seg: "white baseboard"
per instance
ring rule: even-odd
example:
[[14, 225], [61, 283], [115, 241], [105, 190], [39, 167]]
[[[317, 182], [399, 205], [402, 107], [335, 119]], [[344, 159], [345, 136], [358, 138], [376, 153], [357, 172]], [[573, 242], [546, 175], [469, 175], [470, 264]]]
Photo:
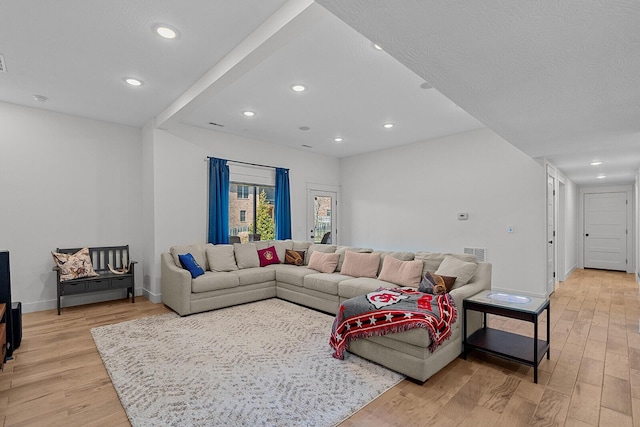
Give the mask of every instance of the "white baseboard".
[[150, 301], [157, 304], [162, 302], [161, 295], [162, 294], [155, 294], [151, 292], [151, 291], [147, 289], [143, 289], [142, 292], [143, 296]]
[[[127, 298], [127, 291], [118, 289], [119, 290], [64, 296], [61, 300], [61, 304], [62, 308], [93, 303], [102, 302], [117, 299]], [[22, 302], [22, 313], [27, 313], [55, 309], [57, 309], [57, 299], [48, 300], [33, 302]], [[143, 289], [135, 288], [135, 296], [143, 296]]]

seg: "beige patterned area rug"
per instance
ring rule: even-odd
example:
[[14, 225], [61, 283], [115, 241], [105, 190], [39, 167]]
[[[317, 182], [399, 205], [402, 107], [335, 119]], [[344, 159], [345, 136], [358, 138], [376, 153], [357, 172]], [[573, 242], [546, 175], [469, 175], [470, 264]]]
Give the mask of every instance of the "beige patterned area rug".
[[328, 344], [333, 317], [278, 299], [271, 299], [185, 317], [171, 313], [91, 329], [100, 354], [132, 426], [332, 426], [339, 423], [403, 379], [401, 375], [348, 353], [343, 361], [334, 359]]

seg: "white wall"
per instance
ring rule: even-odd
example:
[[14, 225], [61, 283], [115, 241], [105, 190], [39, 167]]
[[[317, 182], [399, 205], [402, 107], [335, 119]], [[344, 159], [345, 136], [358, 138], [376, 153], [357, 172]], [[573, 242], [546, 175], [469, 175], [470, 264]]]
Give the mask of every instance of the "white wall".
[[151, 301], [157, 301], [160, 296], [160, 253], [167, 252], [171, 245], [205, 242], [207, 238], [207, 195], [208, 165], [205, 159], [209, 156], [286, 168], [290, 168], [290, 181], [292, 216], [292, 231], [294, 239], [305, 240], [307, 182], [338, 186], [340, 181], [339, 161], [334, 158], [223, 133], [187, 126], [181, 126], [167, 130], [153, 129], [153, 205], [155, 226], [153, 258], [155, 265], [148, 265], [145, 271], [151, 271], [150, 286]]
[[[493, 264], [493, 288], [544, 296], [546, 287], [545, 268], [545, 193], [546, 177], [544, 167], [521, 152], [488, 129], [475, 131], [347, 158], [341, 160], [342, 202], [340, 206], [342, 243], [378, 249], [443, 252], [462, 252], [464, 247], [485, 247], [488, 251], [488, 261]], [[457, 220], [457, 213], [468, 212], [469, 219], [464, 221]], [[507, 232], [509, 226], [515, 227], [513, 235]]]
[[565, 224], [564, 234], [565, 248], [564, 254], [565, 258], [565, 277], [569, 276], [571, 272], [577, 268], [577, 247], [579, 235], [578, 228], [578, 190], [576, 184], [566, 178], [564, 181], [564, 206], [565, 210], [564, 214]]
[[[56, 285], [51, 252], [57, 248], [130, 244], [132, 259], [141, 260], [142, 250], [141, 156], [140, 129], [4, 103], [0, 103], [0, 199], [0, 249], [10, 250], [12, 290], [12, 301], [22, 301], [24, 313], [56, 307]], [[109, 293], [64, 298], [63, 306], [112, 298]], [[141, 289], [142, 273], [139, 268], [136, 275], [136, 286]], [[126, 291], [114, 291], [124, 297]]]

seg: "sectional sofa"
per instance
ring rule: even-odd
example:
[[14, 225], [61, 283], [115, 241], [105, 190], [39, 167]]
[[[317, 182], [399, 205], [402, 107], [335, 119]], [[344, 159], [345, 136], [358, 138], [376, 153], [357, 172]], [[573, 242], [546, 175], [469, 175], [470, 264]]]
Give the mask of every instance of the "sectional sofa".
[[[421, 268], [420, 277], [428, 271], [456, 278], [450, 293], [458, 309], [457, 319], [452, 326], [452, 336], [433, 352], [429, 350], [430, 338], [426, 329], [414, 329], [402, 332], [359, 339], [349, 344], [348, 351], [420, 381], [426, 380], [460, 355], [462, 349], [463, 299], [491, 287], [491, 263], [477, 263], [474, 255], [418, 252], [375, 251], [371, 248], [315, 244], [311, 242], [286, 240], [227, 245], [197, 244], [170, 247], [170, 252], [161, 254], [161, 286], [163, 303], [182, 316], [249, 302], [276, 297], [334, 315], [343, 301], [356, 296], [366, 294], [379, 288], [418, 287], [415, 277], [417, 264]], [[193, 278], [180, 260], [180, 255], [190, 254], [205, 273]], [[471, 312], [468, 321], [468, 334], [482, 326], [480, 313]], [[408, 278], [406, 267], [414, 270]], [[385, 257], [393, 257], [386, 264]]]

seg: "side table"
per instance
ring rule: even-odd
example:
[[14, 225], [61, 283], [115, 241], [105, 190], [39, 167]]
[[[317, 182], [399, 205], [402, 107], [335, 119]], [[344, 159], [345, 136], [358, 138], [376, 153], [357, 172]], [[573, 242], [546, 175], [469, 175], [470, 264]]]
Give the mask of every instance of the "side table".
[[[534, 367], [534, 384], [538, 379], [538, 366], [546, 353], [548, 360], [550, 356], [550, 301], [544, 298], [528, 297], [487, 290], [463, 300], [464, 319], [463, 330], [463, 358], [466, 359], [467, 353], [474, 349]], [[487, 327], [487, 313], [534, 323], [534, 338], [492, 328]], [[483, 327], [474, 332], [471, 336], [467, 336], [467, 310], [477, 311], [483, 313]], [[547, 313], [547, 328], [546, 341], [538, 339], [538, 319], [545, 309]]]

